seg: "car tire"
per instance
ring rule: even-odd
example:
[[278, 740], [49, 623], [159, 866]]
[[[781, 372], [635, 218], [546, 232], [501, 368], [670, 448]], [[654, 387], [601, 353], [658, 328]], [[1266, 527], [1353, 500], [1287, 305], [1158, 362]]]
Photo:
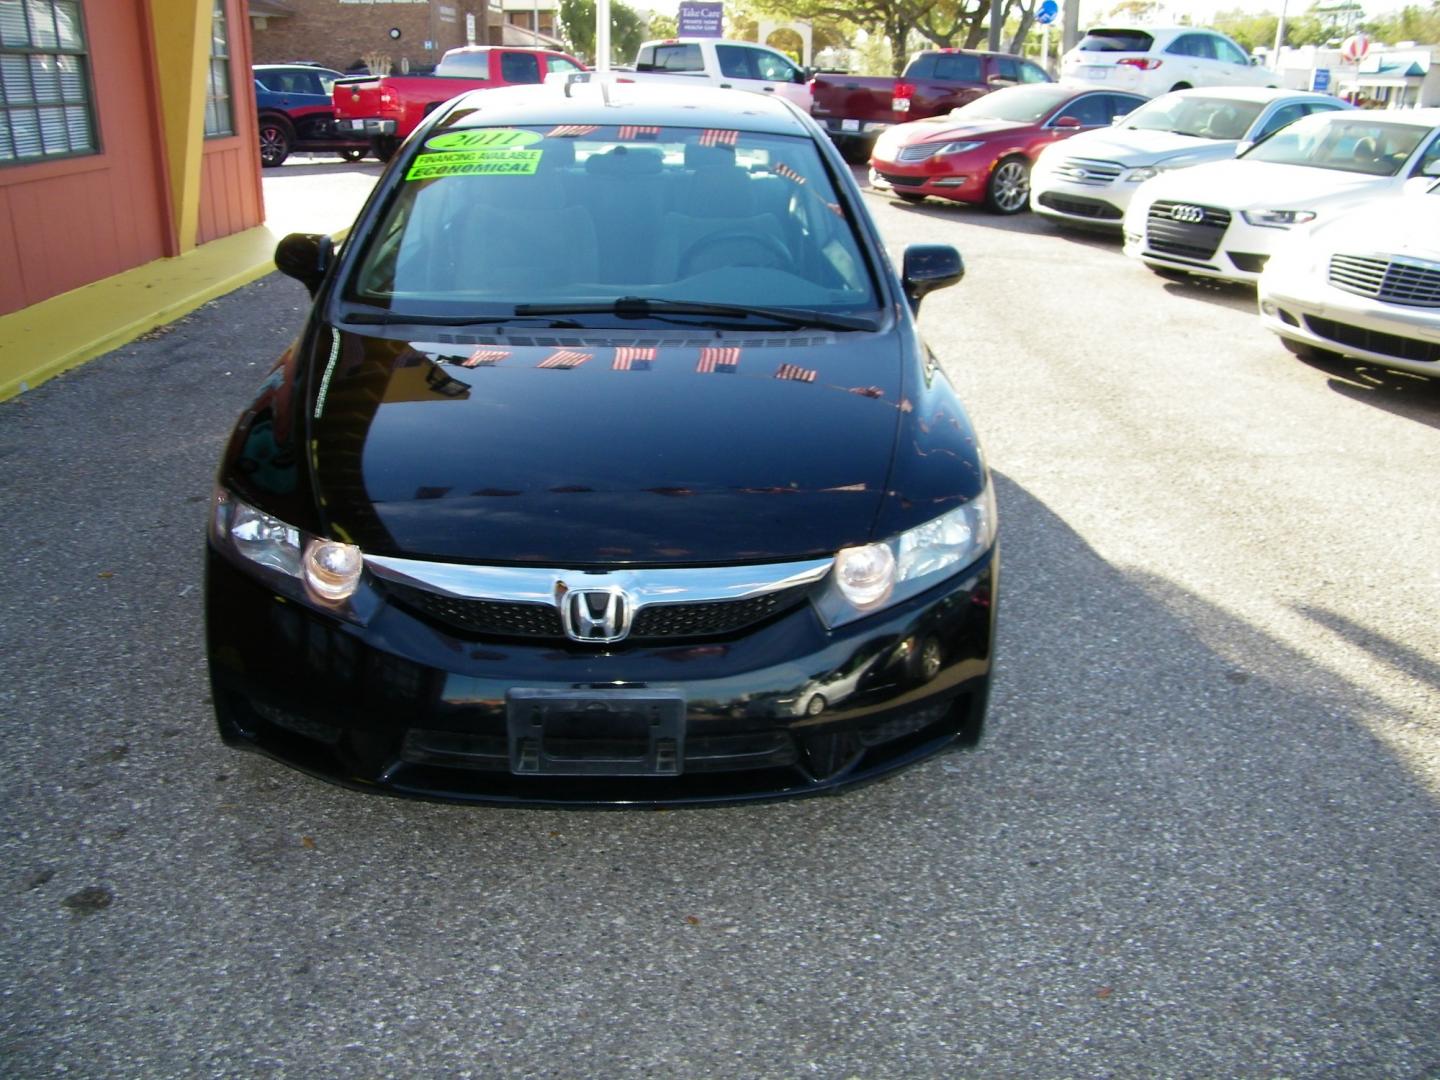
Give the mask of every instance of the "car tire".
[[813, 695], [805, 705], [804, 715], [809, 716], [816, 716], [824, 712], [827, 707], [828, 703], [824, 696], [818, 693]]
[[368, 151], [365, 149], [346, 149], [339, 151], [339, 156], [345, 161], [349, 163], [361, 161]]
[[293, 142], [293, 135], [288, 125], [282, 121], [270, 118], [262, 118], [259, 124], [259, 148], [262, 167], [271, 168], [280, 166], [289, 156]]
[[1146, 263], [1147, 268], [1156, 275], [1167, 280], [1176, 281], [1187, 281], [1192, 276], [1186, 271], [1177, 267], [1158, 265]]
[[993, 170], [986, 188], [986, 206], [993, 213], [1004, 215], [1016, 214], [1029, 207], [1029, 184], [1030, 164], [1023, 156], [1015, 155], [1001, 160]]
[[399, 140], [393, 136], [376, 136], [371, 141], [370, 151], [381, 163], [388, 163], [394, 155], [399, 145]]

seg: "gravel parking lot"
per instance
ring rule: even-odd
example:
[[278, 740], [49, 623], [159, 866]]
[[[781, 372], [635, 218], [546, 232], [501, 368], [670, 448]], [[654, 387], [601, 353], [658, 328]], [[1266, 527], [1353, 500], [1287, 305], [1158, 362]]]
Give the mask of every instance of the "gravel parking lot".
[[1114, 240], [1059, 233], [1040, 221], [867, 197], [889, 244], [952, 241], [967, 255], [967, 281], [926, 301], [921, 322], [981, 430], [1000, 489], [1004, 557], [1000, 666], [986, 741], [841, 797], [726, 809], [664, 812], [502, 811], [401, 802], [335, 789], [218, 744], [207, 703], [199, 574], [211, 474], [230, 423], [302, 320], [303, 288], [275, 275], [0, 408], [3, 681], [0, 698], [9, 763], [1, 782], [0, 1072], [13, 1076], [1056, 1077], [1440, 1077], [1440, 501], [1440, 383], [1294, 358], [1256, 325], [1253, 290], [1165, 282], [1122, 257]]

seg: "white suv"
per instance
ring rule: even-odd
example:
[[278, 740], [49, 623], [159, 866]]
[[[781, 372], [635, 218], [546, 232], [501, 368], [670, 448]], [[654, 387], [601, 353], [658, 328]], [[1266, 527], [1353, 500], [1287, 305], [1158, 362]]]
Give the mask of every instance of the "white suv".
[[1200, 86], [1278, 86], [1276, 74], [1256, 64], [1243, 48], [1219, 32], [1191, 27], [1092, 28], [1074, 49], [1064, 55], [1061, 62], [1061, 81], [1091, 84], [1153, 97], [1168, 91]]

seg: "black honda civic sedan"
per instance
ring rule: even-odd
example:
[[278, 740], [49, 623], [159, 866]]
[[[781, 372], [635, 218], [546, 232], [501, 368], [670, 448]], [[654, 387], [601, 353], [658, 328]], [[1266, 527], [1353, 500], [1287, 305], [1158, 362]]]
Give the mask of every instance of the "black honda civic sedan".
[[994, 494], [972, 425], [914, 325], [923, 294], [961, 279], [962, 260], [948, 245], [913, 245], [896, 275], [847, 168], [814, 121], [784, 101], [733, 91], [596, 83], [477, 91], [437, 110], [396, 155], [340, 251], [324, 236], [292, 235], [280, 243], [276, 262], [315, 298], [308, 322], [237, 423], [220, 465], [208, 533], [207, 652], [221, 737], [344, 785], [396, 794], [492, 803], [663, 804], [717, 802], [831, 791], [980, 736], [989, 691], [998, 571]]

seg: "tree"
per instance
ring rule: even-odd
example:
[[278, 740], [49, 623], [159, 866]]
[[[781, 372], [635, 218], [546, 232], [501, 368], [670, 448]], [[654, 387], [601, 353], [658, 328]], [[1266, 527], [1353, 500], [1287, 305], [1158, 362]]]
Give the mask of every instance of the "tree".
[[[560, 0], [559, 8], [562, 32], [574, 52], [593, 61], [595, 50], [596, 9], [594, 0]], [[611, 62], [622, 56], [626, 62], [633, 59], [646, 36], [646, 23], [638, 13], [620, 0], [610, 0]]]
[[1424, 44], [1440, 44], [1440, 0], [1433, 0], [1428, 8], [1417, 5], [1410, 5], [1366, 24], [1365, 29], [1375, 38], [1392, 44], [1403, 41], [1412, 41]]

